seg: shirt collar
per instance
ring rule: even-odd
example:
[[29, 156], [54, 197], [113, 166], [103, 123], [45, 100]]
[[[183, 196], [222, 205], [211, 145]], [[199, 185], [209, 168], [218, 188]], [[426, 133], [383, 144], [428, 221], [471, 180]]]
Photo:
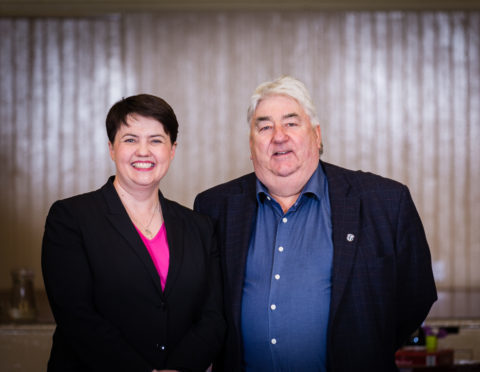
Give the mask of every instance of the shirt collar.
[[[313, 195], [319, 200], [326, 197], [326, 176], [322, 166], [320, 162], [318, 166], [302, 190], [299, 197], [297, 201], [301, 199], [304, 194], [308, 194]], [[266, 187], [257, 177], [256, 179], [256, 191], [257, 201], [263, 203], [266, 198], [271, 196]]]

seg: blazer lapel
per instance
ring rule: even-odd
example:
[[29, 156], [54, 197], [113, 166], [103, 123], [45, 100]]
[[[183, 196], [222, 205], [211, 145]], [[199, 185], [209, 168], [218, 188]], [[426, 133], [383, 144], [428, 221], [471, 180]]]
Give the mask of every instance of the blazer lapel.
[[159, 191], [159, 196], [164, 220], [169, 248], [169, 267], [165, 286], [164, 295], [168, 296], [174, 286], [175, 281], [178, 277], [183, 259], [184, 251], [184, 246], [183, 221], [172, 213], [171, 212], [168, 206], [168, 202]]
[[324, 163], [324, 166], [328, 181], [332, 218], [332, 235], [334, 251], [332, 278], [332, 286], [330, 310], [330, 324], [333, 324], [334, 319], [349, 279], [357, 250], [357, 243], [359, 236], [360, 199], [351, 190], [351, 185], [342, 173], [336, 168]]
[[235, 323], [239, 328], [240, 324], [240, 317], [242, 292], [246, 261], [249, 241], [256, 217], [255, 178], [252, 174], [252, 177], [245, 180], [251, 182], [244, 182], [241, 192], [237, 194], [233, 194], [227, 201], [226, 225], [225, 260], [226, 269], [225, 274], [227, 278], [226, 282], [232, 285], [229, 289], [232, 299], [232, 306]]
[[162, 296], [162, 290], [160, 282], [160, 278], [153, 262], [147, 250], [130, 219], [113, 185], [113, 177], [111, 177], [107, 183], [103, 186], [101, 190], [108, 207], [107, 217], [113, 226], [118, 232], [127, 241], [128, 245], [134, 252], [143, 264], [151, 277], [157, 290]]

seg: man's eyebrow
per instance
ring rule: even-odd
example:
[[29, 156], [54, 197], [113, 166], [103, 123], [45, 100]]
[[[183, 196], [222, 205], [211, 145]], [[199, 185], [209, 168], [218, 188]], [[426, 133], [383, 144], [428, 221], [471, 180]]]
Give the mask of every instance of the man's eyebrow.
[[297, 118], [300, 116], [296, 113], [291, 113], [284, 115], [282, 118], [282, 119]]
[[255, 120], [255, 124], [257, 124], [263, 121], [272, 121], [271, 117], [267, 116], [260, 116], [262, 117], [257, 117]]

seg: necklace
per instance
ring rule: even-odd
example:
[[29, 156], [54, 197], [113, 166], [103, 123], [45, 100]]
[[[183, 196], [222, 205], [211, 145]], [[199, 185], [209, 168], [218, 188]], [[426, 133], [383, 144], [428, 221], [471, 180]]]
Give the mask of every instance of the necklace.
[[154, 207], [149, 221], [147, 225], [142, 224], [137, 218], [135, 218], [132, 212], [129, 208], [126, 208], [129, 213], [128, 213], [131, 218], [135, 224], [140, 226], [140, 229], [148, 239], [152, 239], [153, 238], [153, 234], [150, 229], [150, 227], [159, 205], [158, 201]]
[[159, 203], [157, 203], [154, 208], [152, 214], [151, 218], [150, 218], [149, 222], [143, 229], [148, 239], [150, 239], [153, 237], [153, 233], [151, 232], [149, 228], [153, 220], [155, 214], [157, 210], [158, 204]]
[[140, 223], [138, 219], [134, 217], [132, 210], [127, 206], [129, 204], [128, 201], [133, 199], [130, 196], [129, 198], [127, 193], [118, 185], [114, 184], [114, 188], [115, 187], [123, 205], [126, 210], [129, 217], [134, 224], [141, 227], [140, 230], [144, 231], [144, 235], [149, 239], [152, 239], [153, 235], [150, 229], [150, 226], [156, 213], [157, 209], [159, 209], [159, 201], [158, 199], [152, 210], [152, 214], [147, 225]]

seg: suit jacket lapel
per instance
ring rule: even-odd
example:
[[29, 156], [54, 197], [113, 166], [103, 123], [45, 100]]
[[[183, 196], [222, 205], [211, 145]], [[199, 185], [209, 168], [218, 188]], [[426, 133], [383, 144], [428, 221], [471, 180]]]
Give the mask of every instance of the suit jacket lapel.
[[332, 235], [334, 251], [332, 278], [332, 286], [330, 310], [330, 324], [333, 324], [334, 319], [349, 279], [357, 250], [357, 243], [359, 234], [360, 199], [352, 192], [350, 184], [343, 174], [339, 170], [339, 168], [323, 163], [328, 180], [332, 219]]
[[160, 278], [153, 262], [147, 250], [130, 219], [113, 185], [113, 177], [111, 177], [107, 183], [101, 189], [102, 193], [108, 207], [107, 217], [113, 226], [118, 232], [127, 241], [128, 245], [134, 252], [143, 264], [153, 281], [155, 286], [162, 296], [162, 290], [160, 282]]
[[184, 251], [184, 236], [183, 221], [171, 212], [167, 201], [159, 191], [159, 196], [164, 220], [169, 248], [169, 266], [164, 293], [166, 297], [171, 291], [178, 276], [183, 259]]
[[241, 301], [243, 284], [248, 247], [253, 226], [255, 222], [256, 216], [255, 177], [252, 173], [252, 176], [243, 182], [240, 193], [234, 194], [227, 200], [226, 226], [225, 259], [227, 282], [232, 286], [229, 288], [232, 298], [232, 304], [233, 314], [236, 326], [240, 326]]

